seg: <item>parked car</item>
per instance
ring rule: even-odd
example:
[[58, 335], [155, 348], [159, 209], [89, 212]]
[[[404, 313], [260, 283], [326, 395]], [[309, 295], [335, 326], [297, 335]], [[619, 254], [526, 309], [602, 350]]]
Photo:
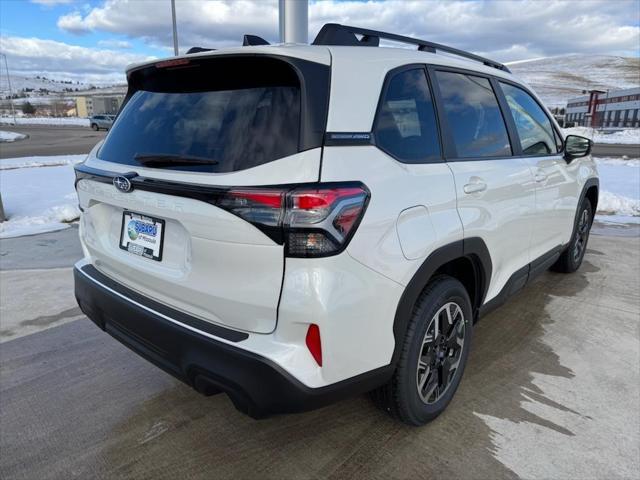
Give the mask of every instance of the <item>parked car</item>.
[[115, 116], [106, 114], [101, 114], [99, 115], [94, 115], [90, 117], [90, 124], [91, 128], [95, 131], [102, 129], [108, 130], [112, 127]]
[[[371, 30], [326, 24], [312, 45], [246, 46], [198, 53], [129, 67], [129, 94], [111, 134], [76, 169], [84, 259], [75, 265], [75, 292], [81, 309], [100, 327], [128, 347], [206, 395], [225, 391], [238, 409], [254, 417], [312, 409], [349, 395], [370, 392], [376, 403], [399, 420], [414, 425], [426, 424], [444, 410], [461, 382], [476, 321], [549, 268], [570, 274], [581, 266], [598, 200], [599, 184], [589, 139], [562, 135], [555, 120], [532, 90], [497, 62], [445, 46]], [[400, 41], [419, 48], [379, 48], [380, 39]]]

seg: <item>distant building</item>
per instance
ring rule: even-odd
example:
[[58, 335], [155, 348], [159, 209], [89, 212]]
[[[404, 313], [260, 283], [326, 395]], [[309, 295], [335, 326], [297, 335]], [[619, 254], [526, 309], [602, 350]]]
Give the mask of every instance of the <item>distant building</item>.
[[602, 128], [640, 127], [640, 86], [636, 88], [605, 92], [597, 90], [591, 90], [588, 95], [570, 99], [567, 104], [565, 119], [566, 125], [583, 126]]
[[89, 117], [95, 114], [116, 114], [121, 106], [124, 99], [124, 95], [85, 95], [76, 98], [76, 107], [78, 117]]

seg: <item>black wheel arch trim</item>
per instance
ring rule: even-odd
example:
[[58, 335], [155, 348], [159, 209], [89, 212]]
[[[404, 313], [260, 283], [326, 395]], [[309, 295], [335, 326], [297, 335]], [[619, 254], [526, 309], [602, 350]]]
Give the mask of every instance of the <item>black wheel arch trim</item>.
[[[574, 237], [578, 226], [580, 210], [584, 200], [587, 196], [588, 190], [595, 186], [597, 195], [599, 196], [599, 179], [594, 177], [587, 179], [582, 189], [576, 208], [573, 227], [570, 238], [568, 242], [567, 246], [571, 244], [571, 241]], [[591, 205], [592, 209], [592, 214], [591, 223], [593, 223], [595, 217], [595, 213], [597, 209], [597, 199], [595, 205]]]
[[[578, 216], [580, 207], [585, 199], [590, 188], [596, 187], [596, 191], [599, 197], [599, 179], [594, 177], [587, 179], [582, 189], [579, 200], [576, 210], [576, 221]], [[592, 206], [593, 212], [595, 217], [595, 212], [597, 209], [597, 200], [596, 204]]]
[[471, 237], [466, 239], [456, 241], [438, 248], [427, 257], [406, 286], [397, 306], [393, 327], [395, 343], [391, 364], [395, 365], [400, 357], [402, 341], [405, 335], [413, 309], [420, 295], [438, 269], [450, 262], [464, 257], [472, 262], [476, 279], [475, 301], [473, 306], [474, 314], [484, 302], [492, 272], [492, 261], [485, 242], [480, 237]]

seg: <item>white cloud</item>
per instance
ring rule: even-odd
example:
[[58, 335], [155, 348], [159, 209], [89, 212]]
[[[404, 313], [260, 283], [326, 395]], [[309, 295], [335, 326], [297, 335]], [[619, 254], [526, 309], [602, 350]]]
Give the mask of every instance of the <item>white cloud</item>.
[[[324, 23], [331, 22], [350, 24], [421, 37], [495, 57], [500, 60], [515, 60], [535, 56], [571, 53], [587, 53], [637, 55], [640, 41], [640, 27], [633, 23], [638, 17], [640, 5], [637, 1], [621, 1], [599, 0], [577, 2], [569, 0], [543, 2], [527, 0], [513, 1], [405, 1], [369, 2], [327, 0], [310, 3], [310, 31], [311, 39]], [[275, 0], [253, 0], [217, 1], [181, 0], [176, 3], [180, 43], [184, 49], [194, 45], [219, 47], [239, 44], [244, 33], [261, 35], [271, 41], [277, 41], [278, 23], [278, 6]], [[64, 30], [75, 33], [94, 31], [108, 32], [141, 39], [152, 45], [172, 45], [170, 2], [107, 0], [84, 14], [76, 12], [60, 17], [57, 25]]]
[[127, 41], [123, 40], [108, 39], [106, 40], [102, 40], [98, 41], [98, 46], [107, 48], [126, 49], [130, 49], [133, 47], [131, 43]]
[[89, 33], [90, 28], [86, 26], [82, 16], [79, 12], [74, 12], [60, 17], [57, 23], [57, 26], [62, 29], [71, 33], [80, 34]]
[[[324, 23], [333, 22], [355, 25], [423, 38], [468, 50], [502, 61], [509, 61], [574, 53], [633, 56], [639, 55], [640, 29], [636, 22], [640, 14], [640, 4], [636, 1], [591, 0], [578, 2], [570, 0], [542, 1], [529, 0], [507, 1], [494, 0], [374, 1], [349, 1], [325, 0], [310, 3], [309, 31], [311, 40]], [[126, 64], [143, 60], [146, 56], [134, 54], [130, 40], [135, 39], [171, 56], [172, 38], [170, 0], [103, 0], [96, 4], [77, 2], [70, 12], [59, 17], [57, 26], [64, 31], [80, 35], [92, 33], [111, 34], [114, 38], [101, 40], [95, 49], [50, 40], [0, 36], [0, 49], [7, 52], [12, 70], [37, 74], [58, 72], [71, 78], [92, 81], [103, 78], [122, 78]], [[240, 44], [244, 33], [260, 35], [273, 43], [278, 41], [278, 0], [176, 0], [180, 51], [193, 46], [220, 48]], [[51, 5], [69, 0], [32, 0], [39, 3]]]
[[1, 36], [0, 41], [0, 48], [7, 56], [12, 74], [37, 75], [46, 74], [58, 79], [73, 80], [84, 80], [89, 82], [104, 83], [125, 82], [124, 72], [127, 65], [131, 63], [139, 62], [152, 58], [145, 55], [106, 49], [95, 49], [66, 44], [58, 41], [8, 36]]

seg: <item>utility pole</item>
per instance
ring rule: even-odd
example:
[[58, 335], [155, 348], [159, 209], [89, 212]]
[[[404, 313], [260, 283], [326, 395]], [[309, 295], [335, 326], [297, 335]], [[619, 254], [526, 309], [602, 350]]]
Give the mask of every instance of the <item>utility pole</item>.
[[[7, 79], [9, 91], [9, 98], [10, 106], [13, 118], [13, 124], [17, 125], [15, 114], [15, 111], [13, 103], [13, 95], [11, 86], [10, 77], [8, 66], [7, 58], [6, 54], [0, 54], [4, 57], [5, 69], [6, 69]], [[3, 206], [1, 192], [0, 193], [0, 223], [5, 221], [6, 218]]]
[[[12, 111], [13, 123], [15, 125], [17, 125], [14, 106], [13, 101], [13, 95], [11, 86], [10, 77], [8, 66], [7, 58], [6, 54], [4, 54], [0, 53], [0, 55], [4, 57], [5, 69], [6, 69], [7, 79], [9, 91], [9, 98], [11, 113]], [[0, 206], [1, 208], [1, 203]]]
[[308, 43], [308, 0], [279, 0], [279, 24], [280, 42], [285, 43]]
[[172, 19], [173, 31], [174, 56], [178, 56], [179, 52], [178, 47], [178, 41], [177, 28], [176, 17], [175, 0], [171, 0]]

